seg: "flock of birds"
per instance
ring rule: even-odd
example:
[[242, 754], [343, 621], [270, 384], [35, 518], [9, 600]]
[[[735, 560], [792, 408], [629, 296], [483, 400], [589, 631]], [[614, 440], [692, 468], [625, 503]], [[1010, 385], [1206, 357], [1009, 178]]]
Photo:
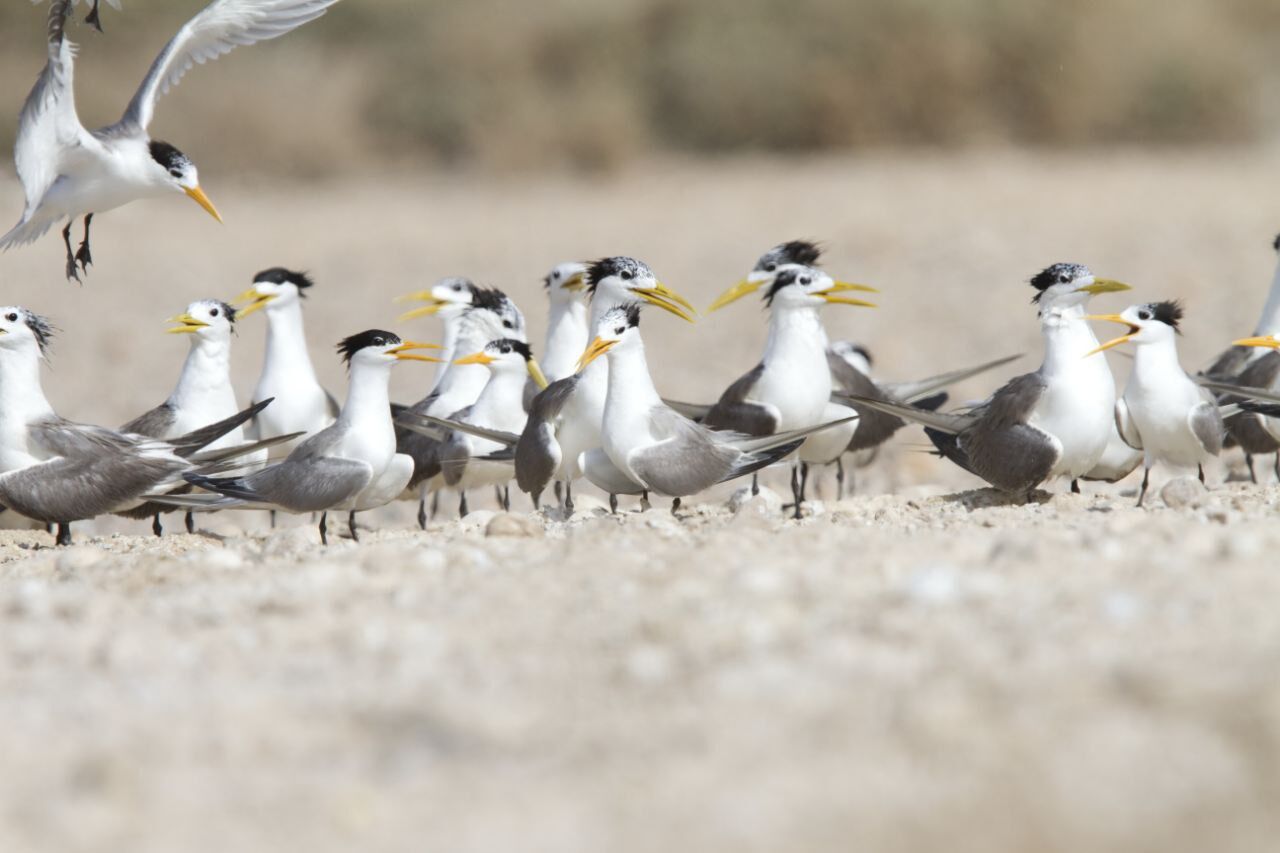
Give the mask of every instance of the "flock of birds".
[[[469, 491], [492, 488], [508, 509], [512, 480], [540, 511], [549, 489], [564, 512], [573, 513], [573, 488], [584, 479], [608, 494], [613, 512], [621, 495], [670, 498], [674, 514], [683, 498], [750, 474], [777, 463], [791, 466], [793, 516], [802, 517], [810, 466], [835, 464], [843, 488], [845, 454], [862, 464], [908, 422], [923, 425], [938, 454], [1007, 493], [1027, 499], [1046, 481], [1119, 480], [1143, 465], [1142, 505], [1153, 465], [1195, 469], [1233, 443], [1251, 456], [1280, 451], [1280, 269], [1254, 336], [1236, 342], [1209, 369], [1193, 377], [1179, 363], [1176, 341], [1184, 311], [1177, 302], [1139, 303], [1117, 314], [1086, 314], [1092, 297], [1131, 289], [1077, 264], [1055, 263], [1030, 279], [1045, 347], [1041, 367], [1009, 381], [982, 402], [943, 412], [949, 385], [1004, 365], [1017, 355], [911, 382], [876, 381], [865, 348], [827, 339], [821, 313], [829, 305], [875, 307], [859, 296], [875, 288], [836, 280], [821, 269], [819, 247], [799, 239], [774, 246], [709, 311], [760, 292], [768, 308], [768, 336], [759, 362], [710, 405], [664, 400], [651, 377], [640, 329], [642, 311], [651, 306], [693, 323], [697, 310], [637, 259], [621, 256], [559, 264], [545, 276], [550, 315], [539, 361], [530, 347], [524, 316], [506, 293], [451, 277], [407, 298], [424, 303], [400, 319], [435, 315], [443, 324], [442, 344], [418, 343], [377, 328], [351, 335], [337, 345], [350, 373], [342, 404], [319, 384], [309, 353], [301, 307], [313, 280], [281, 266], [263, 271], [233, 303], [200, 299], [174, 318], [172, 332], [190, 335], [191, 347], [174, 390], [163, 404], [117, 429], [75, 423], [56, 414], [42, 390], [40, 369], [52, 334], [48, 321], [24, 307], [0, 308], [0, 502], [7, 511], [56, 527], [58, 545], [71, 542], [70, 523], [111, 513], [152, 520], [158, 536], [164, 512], [185, 511], [189, 531], [196, 512], [248, 509], [316, 514], [326, 543], [328, 513], [346, 512], [350, 536], [357, 538], [355, 514], [402, 499], [417, 500], [420, 525], [443, 490], [455, 492], [465, 516]], [[93, 215], [148, 195], [180, 190], [218, 217], [186, 155], [146, 134], [157, 100], [186, 70], [243, 44], [274, 38], [322, 15], [337, 0], [215, 0], [180, 30], [159, 55], [119, 123], [91, 132], [79, 125], [72, 90], [74, 49], [65, 32], [76, 0], [54, 0], [49, 17], [48, 61], [22, 110], [14, 160], [28, 200], [20, 222], [0, 240], [3, 249], [33, 241], [63, 221], [67, 277], [78, 278], [92, 264], [88, 232]], [[232, 326], [259, 310], [268, 318], [264, 364], [249, 409], [239, 409], [229, 373]], [[389, 400], [390, 369], [403, 360], [438, 363], [435, 379], [423, 399], [405, 407]], [[1135, 344], [1129, 383], [1120, 399], [1103, 350]], [[1089, 321], [1119, 323], [1124, 334], [1100, 344]], [[73, 252], [70, 225], [82, 216], [85, 240]], [[101, 29], [97, 1], [85, 20]]]

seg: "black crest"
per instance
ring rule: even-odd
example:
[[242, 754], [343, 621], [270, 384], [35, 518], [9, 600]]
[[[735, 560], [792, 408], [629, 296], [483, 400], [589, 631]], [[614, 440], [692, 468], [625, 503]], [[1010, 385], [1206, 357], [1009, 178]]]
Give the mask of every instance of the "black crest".
[[771, 272], [779, 266], [790, 264], [797, 264], [807, 266], [815, 266], [821, 259], [822, 249], [816, 242], [804, 240], [792, 240], [774, 247], [760, 257], [753, 271], [760, 272]]
[[607, 325], [614, 328], [616, 334], [621, 334], [625, 329], [619, 327], [615, 324], [625, 323], [625, 328], [638, 328], [640, 321], [642, 303], [633, 302], [622, 306], [615, 307], [606, 312], [601, 319], [601, 325]]
[[587, 277], [587, 283], [589, 290], [593, 295], [598, 284], [609, 277], [618, 276], [624, 280], [631, 280], [646, 275], [652, 276], [651, 270], [642, 262], [628, 256], [614, 256], [596, 260], [588, 264]]
[[1151, 318], [1170, 326], [1176, 331], [1180, 331], [1179, 324], [1184, 315], [1184, 308], [1178, 299], [1149, 304], [1144, 307], [1151, 313]]
[[1056, 263], [1046, 268], [1032, 277], [1029, 283], [1038, 291], [1032, 298], [1032, 303], [1038, 303], [1046, 290], [1053, 286], [1068, 284], [1077, 279], [1090, 275], [1088, 268], [1082, 265], [1073, 263]]
[[491, 349], [496, 352], [505, 354], [514, 352], [519, 354], [527, 361], [533, 358], [531, 347], [528, 343], [508, 338], [504, 338], [489, 343], [485, 349]]
[[280, 267], [272, 267], [255, 274], [253, 281], [257, 283], [263, 282], [277, 284], [291, 283], [298, 289], [300, 297], [306, 297], [305, 290], [313, 286], [314, 282], [308, 273], [300, 271], [295, 271]]
[[629, 303], [625, 308], [627, 323], [629, 328], [638, 328], [640, 323], [641, 307], [641, 303]]
[[166, 169], [176, 178], [190, 162], [189, 158], [175, 147], [168, 143], [154, 139], [149, 142], [149, 149], [152, 159]]
[[48, 319], [24, 308], [17, 308], [5, 317], [11, 322], [15, 322], [20, 319], [29, 328], [37, 342], [40, 351], [42, 355], [46, 354], [55, 332], [55, 328]]
[[502, 291], [496, 288], [483, 288], [472, 285], [472, 297], [471, 308], [476, 309], [486, 309], [500, 314], [509, 302], [507, 295]]
[[369, 347], [378, 347], [398, 344], [402, 342], [399, 336], [391, 332], [375, 329], [371, 329], [348, 337], [339, 342], [336, 348], [345, 363], [349, 364], [354, 354], [360, 350]]

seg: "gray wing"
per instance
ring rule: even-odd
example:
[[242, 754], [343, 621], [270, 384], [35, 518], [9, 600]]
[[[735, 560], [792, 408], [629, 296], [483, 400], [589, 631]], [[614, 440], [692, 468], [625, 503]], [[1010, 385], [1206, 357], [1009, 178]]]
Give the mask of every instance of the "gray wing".
[[397, 452], [410, 456], [414, 462], [414, 473], [407, 488], [414, 488], [440, 473], [439, 452], [441, 443], [439, 439], [430, 437], [410, 429], [400, 422], [401, 411], [423, 416], [438, 397], [438, 393], [434, 392], [408, 408], [403, 410], [393, 404], [392, 411], [397, 443]]
[[[876, 447], [883, 443], [907, 423], [904, 419], [889, 412], [863, 404], [851, 403], [850, 407], [859, 413], [860, 420], [847, 448], [851, 452]], [[833, 383], [847, 395], [886, 402], [899, 402], [892, 399], [868, 377], [842, 358], [828, 351], [827, 356], [832, 375]], [[833, 396], [836, 401], [845, 404], [844, 398]]]
[[129, 433], [156, 438], [165, 438], [169, 436], [176, 419], [176, 414], [173, 406], [167, 401], [132, 420], [120, 427], [121, 432]]
[[1060, 447], [1046, 432], [1027, 424], [1044, 391], [1046, 383], [1037, 372], [1014, 378], [994, 394], [990, 400], [974, 411], [975, 419], [972, 425], [958, 436], [957, 447], [964, 454], [968, 469], [996, 487], [1012, 492], [1027, 492], [1046, 479], [1062, 453]]
[[107, 135], [139, 133], [149, 127], [158, 98], [175, 85], [192, 66], [213, 60], [239, 46], [276, 38], [322, 15], [336, 0], [214, 0], [181, 28], [158, 55], [118, 123], [100, 132]]
[[680, 496], [695, 494], [729, 477], [734, 470], [742, 454], [737, 450], [717, 442], [710, 430], [687, 419], [665, 405], [657, 405], [650, 410], [650, 426], [654, 435], [662, 437], [658, 444], [635, 451], [628, 460], [630, 467], [646, 486], [663, 495]]
[[703, 423], [709, 427], [728, 430], [751, 435], [769, 435], [778, 429], [778, 418], [768, 407], [748, 401], [748, 397], [764, 372], [763, 362], [731, 384], [706, 414]]
[[560, 415], [576, 390], [581, 374], [574, 374], [552, 383], [532, 399], [526, 424], [515, 446], [515, 473], [518, 487], [524, 492], [537, 497], [554, 478], [563, 458], [556, 436]]
[[1256, 360], [1257, 354], [1254, 348], [1242, 346], [1232, 346], [1220, 354], [1210, 366], [1202, 373], [1206, 377], [1217, 380], [1235, 381], [1248, 366], [1252, 360]]
[[[456, 430], [451, 430], [441, 444], [439, 451], [439, 461], [446, 485], [455, 486], [461, 479], [471, 455], [469, 445], [464, 434]], [[448, 420], [463, 421], [471, 414], [473, 407], [468, 406], [452, 414]]]
[[918, 380], [891, 382], [877, 382], [880, 388], [889, 398], [914, 402], [959, 382], [1005, 365], [1023, 357], [1023, 353], [1000, 358], [970, 367], [944, 373]]
[[[1261, 416], [1250, 412], [1245, 412], [1229, 417], [1225, 423], [1230, 437], [1247, 453], [1259, 455], [1276, 452], [1280, 445], [1262, 425]], [[1280, 378], [1280, 352], [1270, 351], [1238, 368], [1231, 381], [1236, 384], [1249, 387], [1265, 389], [1275, 389]], [[1219, 403], [1228, 404], [1240, 402], [1241, 397], [1224, 394], [1219, 397]], [[1249, 350], [1254, 348], [1241, 347], [1237, 349]]]
[[1216, 457], [1222, 450], [1225, 427], [1223, 419], [1215, 403], [1205, 401], [1193, 408], [1189, 416], [1189, 423], [1193, 432], [1206, 452]]
[[272, 504], [296, 512], [320, 512], [334, 508], [358, 494], [372, 481], [373, 469], [365, 462], [316, 454], [314, 446], [304, 453], [301, 445], [283, 461], [243, 478], [229, 478], [218, 480], [206, 478], [191, 478], [195, 485], [246, 501]]

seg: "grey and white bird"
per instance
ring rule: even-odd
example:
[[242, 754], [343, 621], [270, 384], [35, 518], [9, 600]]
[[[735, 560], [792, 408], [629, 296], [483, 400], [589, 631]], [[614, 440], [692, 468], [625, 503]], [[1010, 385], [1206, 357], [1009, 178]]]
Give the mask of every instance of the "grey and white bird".
[[309, 353], [301, 304], [314, 282], [308, 274], [275, 266], [256, 274], [252, 285], [235, 299], [239, 320], [264, 310], [267, 321], [266, 342], [263, 365], [251, 399], [254, 403], [271, 397], [275, 402], [255, 419], [254, 430], [258, 437], [300, 433], [298, 440], [283, 445], [274, 455], [284, 457], [298, 442], [333, 424], [340, 408], [334, 397], [320, 385]]
[[[490, 378], [474, 403], [452, 414], [448, 420], [486, 430], [496, 430], [517, 436], [523, 429], [527, 419], [522, 400], [526, 384], [531, 381], [541, 390], [546, 388], [548, 383], [528, 344], [519, 340], [507, 338], [490, 342], [481, 350], [455, 360], [458, 365], [482, 364], [490, 371]], [[459, 494], [459, 516], [467, 515], [467, 494], [469, 490], [485, 486], [495, 486], [501, 488], [503, 509], [510, 509], [508, 485], [514, 476], [514, 458], [508, 455], [504, 458], [490, 458], [493, 454], [504, 449], [504, 443], [455, 429], [447, 434], [440, 451], [440, 462], [444, 484]]]
[[244, 423], [267, 402], [175, 438], [161, 439], [69, 421], [56, 413], [44, 394], [39, 371], [53, 333], [48, 321], [26, 309], [16, 306], [0, 308], [0, 505], [25, 517], [57, 526], [57, 545], [71, 543], [71, 523], [136, 506], [145, 495], [183, 485], [183, 475], [207, 468], [216, 470], [221, 464], [257, 448], [253, 445], [213, 450], [204, 449]]
[[[236, 315], [233, 307], [219, 300], [207, 299], [191, 303], [185, 312], [170, 319], [175, 324], [168, 333], [189, 335], [190, 346], [175, 388], [164, 402], [122, 426], [120, 431], [160, 439], [174, 438], [234, 416], [239, 411], [230, 375], [231, 340]], [[119, 514], [136, 519], [152, 518], [154, 535], [162, 535], [161, 513], [171, 511], [171, 507], [158, 504], [145, 504]], [[243, 444], [246, 439], [243, 428], [238, 425], [205, 447], [212, 449]], [[265, 462], [265, 449], [255, 456], [242, 458], [243, 465]], [[187, 532], [194, 532], [194, 517], [189, 511], [185, 519]]]
[[651, 493], [673, 498], [672, 513], [678, 509], [681, 499], [716, 485], [748, 474], [793, 452], [807, 436], [832, 424], [818, 424], [761, 437], [713, 430], [687, 418], [666, 404], [658, 394], [649, 371], [639, 327], [640, 309], [635, 304], [606, 311], [594, 328], [595, 336], [580, 359], [584, 368], [604, 354], [609, 360], [606, 398], [602, 423], [602, 447], [586, 454], [604, 453], [617, 471]]
[[420, 301], [426, 304], [405, 312], [398, 317], [398, 321], [403, 322], [427, 316], [439, 316], [443, 326], [441, 362], [438, 366], [429, 390], [435, 391], [456, 354], [456, 345], [463, 314], [472, 303], [475, 295], [479, 290], [471, 280], [464, 277], [444, 277], [427, 289], [398, 297], [396, 301]]
[[[541, 368], [548, 382], [553, 382], [571, 375], [575, 372], [576, 362], [590, 338], [589, 321], [589, 293], [586, 281], [587, 265], [579, 262], [565, 262], [554, 267], [543, 279], [549, 303], [546, 337], [542, 351]], [[530, 383], [526, 388], [526, 409], [534, 395], [540, 391], [536, 384]]]
[[347, 398], [335, 422], [298, 445], [284, 460], [248, 475], [236, 477], [187, 476], [188, 482], [214, 494], [159, 497], [175, 505], [217, 509], [240, 507], [283, 510], [295, 513], [320, 513], [319, 528], [322, 543], [327, 544], [327, 512], [347, 511], [350, 535], [356, 539], [355, 513], [387, 504], [401, 494], [413, 473], [413, 459], [396, 451], [396, 436], [390, 413], [389, 384], [391, 367], [402, 360], [429, 361], [437, 360], [411, 351], [438, 346], [403, 340], [392, 332], [373, 329], [343, 339], [337, 349], [351, 370]]
[[1135, 343], [1134, 364], [1124, 394], [1115, 404], [1115, 418], [1119, 433], [1126, 443], [1143, 453], [1144, 474], [1137, 505], [1142, 506], [1149, 484], [1151, 469], [1158, 463], [1180, 469], [1196, 469], [1202, 484], [1205, 478], [1203, 464], [1221, 453], [1225, 431], [1224, 420], [1211, 393], [1188, 375], [1179, 362], [1176, 343], [1184, 308], [1176, 300], [1130, 306], [1119, 314], [1089, 315], [1088, 319], [1109, 321], [1125, 325], [1128, 330], [1125, 334], [1100, 345], [1093, 352], [1098, 353], [1126, 343]]
[[971, 411], [946, 413], [924, 411], [914, 407], [861, 396], [851, 398], [868, 406], [923, 424], [940, 454], [1003, 491], [1029, 498], [1034, 488], [1049, 479], [1064, 477], [1074, 481], [1090, 472], [1100, 461], [1114, 430], [1115, 382], [1105, 360], [1086, 358], [1099, 344], [1085, 317], [1084, 306], [1093, 295], [1129, 290], [1129, 285], [1096, 277], [1080, 264], [1054, 264], [1032, 278], [1045, 346], [1043, 363], [1037, 371], [1016, 377]]
[[[56, 224], [65, 220], [66, 276], [76, 279], [92, 262], [88, 235], [92, 216], [138, 199], [178, 192], [185, 193], [218, 220], [222, 218], [200, 186], [197, 169], [189, 157], [170, 144], [150, 138], [148, 132], [158, 100], [194, 65], [204, 63], [243, 45], [276, 38], [320, 16], [337, 0], [216, 0], [187, 22], [160, 52], [118, 122], [90, 132], [79, 121], [73, 89], [75, 50], [66, 33], [66, 24], [73, 7], [73, 0], [54, 0], [48, 17], [48, 60], [21, 111], [15, 146], [15, 164], [27, 198], [20, 221], [0, 239], [0, 250], [34, 242]], [[84, 238], [76, 252], [71, 249], [71, 226], [76, 218], [84, 216]]]

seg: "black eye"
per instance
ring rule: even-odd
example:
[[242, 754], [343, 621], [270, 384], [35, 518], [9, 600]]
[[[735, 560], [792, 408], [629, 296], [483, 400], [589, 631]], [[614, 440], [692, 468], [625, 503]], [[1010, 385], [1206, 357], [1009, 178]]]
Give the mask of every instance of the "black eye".
[[211, 310], [211, 317], [215, 317], [219, 316], [219, 309], [216, 308]]
[[777, 263], [769, 263], [764, 266], [765, 271], [770, 273], [774, 272], [777, 268]]
[[557, 279], [557, 280], [561, 278], [561, 273], [558, 271], [552, 273], [553, 278]]
[[1064, 273], [1060, 273], [1058, 276], [1058, 282], [1066, 284], [1069, 280], [1069, 277]]
[[633, 273], [629, 270], [624, 270], [619, 273], [620, 278], [624, 280], [631, 280], [633, 277]]
[[1138, 318], [1142, 320], [1148, 320], [1152, 316], [1148, 312], [1144, 311], [1140, 311], [1138, 314]]
[[804, 276], [799, 279], [799, 283], [802, 285], [807, 285], [811, 283], [811, 278], [807, 277], [808, 276]]
[[509, 320], [504, 320], [503, 323], [504, 328], [510, 329], [513, 328], [513, 323]]
[[6, 315], [6, 319], [11, 322], [16, 322], [19, 318], [18, 314], [14, 313], [15, 312], [11, 312]]
[[615, 334], [620, 335], [624, 333], [625, 331], [625, 327], [616, 327], [615, 330]]
[[456, 291], [461, 291], [463, 287], [459, 284], [453, 284], [452, 289]]
[[373, 340], [373, 344], [376, 346], [380, 346], [385, 345], [386, 341], [381, 337], [375, 337]]
[[178, 169], [174, 168], [169, 170], [169, 174], [173, 177], [178, 178], [182, 177], [182, 171]]

